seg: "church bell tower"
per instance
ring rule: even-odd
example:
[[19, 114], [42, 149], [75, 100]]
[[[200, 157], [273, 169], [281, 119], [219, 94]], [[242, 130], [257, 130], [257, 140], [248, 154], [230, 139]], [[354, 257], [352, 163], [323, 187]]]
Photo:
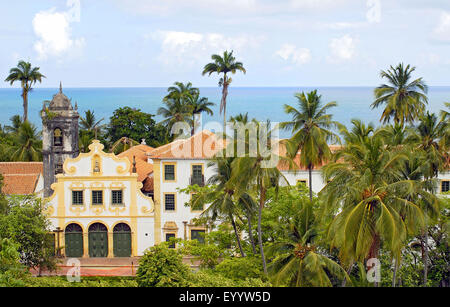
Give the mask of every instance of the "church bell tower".
[[63, 164], [66, 158], [75, 158], [79, 155], [78, 132], [79, 128], [78, 125], [79, 115], [77, 109], [77, 105], [73, 108], [71, 102], [67, 96], [63, 94], [61, 83], [59, 93], [55, 94], [48, 106], [45, 103], [41, 112], [42, 123], [43, 147], [43, 159], [44, 191], [44, 196], [49, 197], [53, 192], [50, 185], [55, 182], [55, 176], [63, 172]]

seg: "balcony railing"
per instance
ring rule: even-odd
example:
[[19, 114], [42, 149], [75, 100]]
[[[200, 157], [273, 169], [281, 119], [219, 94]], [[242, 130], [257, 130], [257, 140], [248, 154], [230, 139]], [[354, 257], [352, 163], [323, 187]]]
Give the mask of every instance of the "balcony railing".
[[191, 176], [190, 179], [190, 185], [194, 185], [203, 186], [205, 185], [205, 179], [203, 175], [201, 176]]

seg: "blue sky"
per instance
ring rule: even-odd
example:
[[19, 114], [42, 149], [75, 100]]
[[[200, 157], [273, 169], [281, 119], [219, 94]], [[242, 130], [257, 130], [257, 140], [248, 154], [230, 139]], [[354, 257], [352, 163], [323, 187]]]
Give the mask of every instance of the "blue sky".
[[[208, 62], [212, 53], [220, 53], [226, 49], [233, 49], [238, 60], [244, 61], [248, 74], [233, 76], [233, 86], [377, 86], [380, 82], [379, 71], [401, 61], [417, 66], [417, 76], [423, 76], [429, 85], [450, 86], [450, 1], [446, 0], [187, 0], [34, 0], [11, 1], [0, 0], [0, 79], [4, 79], [10, 69], [21, 59], [29, 60], [47, 76], [41, 87], [57, 87], [61, 79], [65, 87], [167, 87], [175, 81], [191, 81], [196, 86], [216, 86], [218, 78], [201, 76], [202, 67]], [[0, 87], [8, 87], [8, 83], [0, 82]]]

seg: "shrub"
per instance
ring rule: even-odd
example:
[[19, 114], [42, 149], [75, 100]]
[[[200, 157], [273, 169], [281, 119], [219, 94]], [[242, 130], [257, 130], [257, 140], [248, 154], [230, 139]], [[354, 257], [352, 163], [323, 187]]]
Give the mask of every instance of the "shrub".
[[189, 267], [182, 263], [182, 255], [180, 251], [169, 248], [167, 242], [161, 243], [161, 244], [154, 246], [147, 250], [139, 262], [139, 267], [136, 274], [137, 278], [138, 286], [143, 287], [180, 287], [189, 285], [188, 281], [192, 274]]
[[220, 274], [228, 278], [235, 280], [244, 280], [247, 278], [263, 279], [264, 275], [261, 269], [262, 268], [262, 264], [260, 259], [256, 257], [233, 257], [235, 258], [226, 259], [216, 266], [215, 271]]
[[26, 272], [24, 266], [19, 263], [20, 255], [17, 250], [17, 246], [8, 239], [0, 239], [0, 287], [5, 287], [24, 286], [22, 279], [26, 276]]
[[201, 270], [194, 274], [193, 275], [190, 281], [190, 286], [193, 287], [267, 287], [271, 286], [269, 282], [264, 282], [258, 278], [246, 278], [242, 280], [235, 280], [226, 277], [212, 270]]

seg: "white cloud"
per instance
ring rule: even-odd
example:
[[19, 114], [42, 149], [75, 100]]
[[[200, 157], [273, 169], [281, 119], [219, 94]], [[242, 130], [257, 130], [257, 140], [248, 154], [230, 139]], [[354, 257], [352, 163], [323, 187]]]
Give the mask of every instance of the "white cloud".
[[312, 55], [311, 57], [311, 52], [309, 49], [305, 48], [297, 48], [296, 46], [289, 44], [285, 44], [276, 52], [276, 56], [277, 55], [286, 61], [290, 61], [298, 65], [306, 64], [307, 63], [311, 61]]
[[226, 50], [234, 50], [240, 60], [244, 59], [244, 54], [251, 50], [253, 50], [260, 45], [264, 38], [260, 37], [241, 35], [232, 37], [216, 33], [200, 33], [188, 32], [166, 31], [157, 31], [148, 37], [161, 42], [161, 51], [158, 60], [165, 65], [179, 68], [182, 67], [190, 67], [201, 64], [204, 64], [205, 60], [210, 58], [211, 54], [216, 53], [220, 54]]
[[331, 40], [329, 47], [330, 47], [331, 54], [328, 58], [330, 62], [338, 62], [351, 60], [354, 56], [356, 52], [355, 49], [356, 49], [355, 44], [355, 39], [348, 35], [346, 35], [339, 38], [335, 38]]
[[[40, 59], [45, 59], [51, 56], [60, 56], [79, 51], [85, 45], [85, 39], [82, 37], [76, 39], [72, 38], [71, 23], [77, 21], [77, 14], [73, 7], [66, 12], [59, 12], [55, 11], [55, 8], [45, 11], [38, 12], [34, 17], [32, 22], [34, 31], [39, 40], [34, 45], [35, 52], [37, 52]], [[75, 4], [75, 9], [79, 1], [69, 0], [68, 5]]]
[[445, 41], [450, 42], [450, 12], [442, 12], [440, 18], [440, 19], [438, 24], [433, 31], [433, 35], [435, 39], [442, 41]]
[[140, 14], [171, 14], [175, 12], [185, 11], [187, 9], [202, 10], [211, 11], [217, 14], [231, 12], [238, 13], [242, 11], [247, 11], [255, 8], [258, 0], [214, 0], [214, 4], [209, 0], [164, 0], [115, 0], [127, 9]]

